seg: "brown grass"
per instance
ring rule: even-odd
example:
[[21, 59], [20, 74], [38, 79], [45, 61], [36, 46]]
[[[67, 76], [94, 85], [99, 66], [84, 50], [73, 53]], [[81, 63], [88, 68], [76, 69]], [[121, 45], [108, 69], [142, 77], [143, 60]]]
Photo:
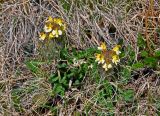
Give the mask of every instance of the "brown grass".
[[[145, 14], [146, 10], [149, 6], [147, 1], [143, 0], [117, 0], [113, 3], [110, 3], [106, 0], [101, 0], [98, 2], [90, 0], [85, 0], [80, 2], [79, 0], [63, 0], [69, 3], [70, 7], [66, 13], [59, 0], [37, 0], [41, 2], [39, 3], [35, 2], [36, 0], [7, 0], [0, 4], [0, 93], [0, 115], [13, 115], [17, 116], [22, 114], [15, 109], [11, 93], [15, 87], [22, 88], [22, 89], [30, 86], [30, 82], [35, 84], [39, 87], [32, 93], [24, 93], [22, 98], [20, 95], [20, 97], [24, 103], [23, 109], [26, 115], [32, 115], [32, 110], [36, 109], [36, 104], [30, 104], [30, 98], [40, 91], [44, 93], [50, 89], [51, 89], [49, 83], [44, 79], [38, 78], [33, 76], [26, 68], [24, 64], [24, 61], [29, 58], [33, 58], [37, 56], [38, 41], [38, 34], [41, 30], [43, 26], [44, 22], [48, 16], [57, 17], [62, 17], [66, 22], [68, 26], [67, 32], [66, 32], [68, 44], [76, 47], [82, 49], [98, 45], [100, 41], [104, 41], [110, 46], [117, 43], [121, 38], [125, 41], [123, 46], [130, 44], [137, 51], [136, 45], [138, 32], [145, 32], [147, 43], [149, 44], [150, 39], [153, 35], [155, 43], [160, 39], [155, 33], [155, 29], [160, 23], [159, 16], [160, 10], [158, 0], [155, 0], [155, 8], [151, 7], [147, 10], [152, 14]], [[96, 106], [96, 104], [92, 103], [91, 98], [87, 98], [85, 95], [86, 93], [90, 94], [88, 88], [87, 90], [74, 92], [73, 99], [74, 97], [75, 102], [66, 108], [62, 108], [62, 112], [66, 112], [68, 115], [74, 108], [80, 97], [83, 101], [81, 105], [86, 104], [84, 103], [88, 102], [93, 105], [93, 109], [101, 106]], [[154, 25], [148, 28], [149, 23], [150, 19], [154, 22]], [[46, 83], [48, 90], [44, 87], [40, 86], [43, 82]], [[152, 29], [153, 33], [148, 33], [149, 29]], [[145, 105], [141, 105], [140, 109], [144, 109]], [[46, 111], [46, 115], [50, 115], [50, 111]], [[17, 69], [20, 73], [17, 77]], [[38, 112], [34, 115], [40, 115]], [[140, 101], [146, 104], [145, 101]], [[106, 110], [102, 108], [105, 113]], [[85, 88], [87, 88], [91, 85], [89, 85]]]

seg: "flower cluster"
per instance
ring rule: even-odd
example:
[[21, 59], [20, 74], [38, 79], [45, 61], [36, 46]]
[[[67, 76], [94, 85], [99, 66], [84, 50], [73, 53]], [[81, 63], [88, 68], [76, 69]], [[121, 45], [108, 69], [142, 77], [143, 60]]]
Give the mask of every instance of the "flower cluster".
[[96, 58], [96, 62], [97, 60], [98, 64], [102, 64], [104, 66], [102, 66], [105, 70], [106, 71], [111, 68], [112, 68], [112, 65], [115, 64], [117, 65], [118, 62], [120, 62], [119, 55], [121, 53], [120, 48], [121, 46], [120, 45], [116, 45], [113, 49], [109, 50], [108, 51], [105, 43], [102, 43], [98, 49], [102, 52], [100, 54], [96, 54], [95, 56]]
[[44, 31], [39, 34], [39, 38], [40, 40], [44, 40], [48, 38], [49, 39], [57, 38], [61, 35], [63, 34], [63, 33], [66, 29], [66, 24], [63, 19], [59, 18], [56, 18], [48, 17], [48, 19], [45, 23], [43, 30]]

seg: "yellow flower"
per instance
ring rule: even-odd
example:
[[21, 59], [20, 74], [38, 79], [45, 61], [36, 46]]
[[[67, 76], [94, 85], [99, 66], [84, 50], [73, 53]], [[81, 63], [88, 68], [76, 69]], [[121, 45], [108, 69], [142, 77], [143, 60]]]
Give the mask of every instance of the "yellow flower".
[[113, 67], [112, 66], [111, 64], [108, 64], [108, 67], [109, 69]]
[[101, 54], [97, 54], [95, 55], [96, 59], [95, 61], [99, 61], [101, 56]]
[[112, 58], [112, 62], [116, 64], [116, 66], [118, 62], [120, 62], [119, 56], [117, 55], [113, 55]]
[[60, 26], [64, 25], [63, 24], [63, 20], [60, 18], [54, 18], [53, 21]]
[[103, 64], [105, 62], [104, 57], [102, 54], [96, 54], [95, 58], [96, 56], [96, 60], [94, 61], [98, 61], [98, 64], [102, 63]]
[[100, 45], [101, 46], [97, 48], [100, 50], [106, 50], [106, 46], [104, 42]]
[[111, 68], [112, 68], [112, 65], [110, 64], [105, 63], [103, 66], [103, 67], [105, 70], [106, 71]]
[[54, 36], [51, 32], [49, 35], [49, 39], [54, 38]]
[[54, 30], [53, 29], [52, 33], [55, 37], [59, 37], [59, 35], [62, 35], [62, 31], [60, 30], [56, 30], [58, 29]]
[[50, 22], [48, 23], [53, 23], [53, 18], [50, 16], [49, 16], [47, 21], [45, 22], [47, 23]]
[[104, 71], [108, 71], [108, 67], [106, 63], [103, 65], [103, 68], [106, 70]]
[[44, 31], [47, 33], [52, 31], [52, 24], [50, 22], [48, 25], [47, 23], [44, 27]]
[[46, 36], [47, 35], [43, 32], [42, 31], [39, 35], [39, 39], [41, 40], [45, 40]]
[[66, 30], [67, 26], [65, 22], [62, 27], [62, 30]]
[[59, 25], [60, 26], [62, 30], [66, 30], [67, 25], [66, 24], [63, 19], [59, 18], [54, 18], [53, 20], [55, 24]]
[[115, 51], [118, 56], [121, 52], [120, 50], [119, 52], [119, 48], [122, 47], [120, 45], [116, 45], [113, 49], [113, 51]]

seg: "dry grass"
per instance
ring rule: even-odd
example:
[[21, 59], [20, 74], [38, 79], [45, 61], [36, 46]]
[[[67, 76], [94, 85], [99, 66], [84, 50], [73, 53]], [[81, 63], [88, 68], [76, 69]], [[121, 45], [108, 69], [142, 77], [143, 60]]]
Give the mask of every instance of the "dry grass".
[[[145, 25], [144, 16], [145, 8], [148, 7], [147, 1], [143, 0], [115, 0], [113, 3], [108, 0], [100, 0], [98, 3], [97, 0], [5, 0], [0, 5], [0, 93], [0, 115], [16, 115], [14, 116], [22, 115], [21, 111], [17, 111], [14, 105], [13, 105], [15, 101], [13, 101], [12, 92], [15, 88], [19, 88], [26, 91], [20, 97], [22, 103], [23, 111], [25, 115], [42, 115], [37, 112], [33, 112], [37, 107], [35, 103], [32, 103], [31, 99], [37, 94], [41, 93], [45, 94], [52, 89], [46, 79], [35, 77], [25, 68], [24, 61], [29, 58], [35, 58], [38, 54], [37, 50], [38, 48], [38, 34], [41, 30], [43, 26], [44, 22], [48, 16], [57, 17], [62, 17], [66, 22], [68, 26], [68, 29], [66, 33], [67, 37], [66, 37], [68, 44], [78, 48], [76, 49], [82, 49], [98, 45], [100, 41], [104, 41], [110, 46], [117, 43], [122, 39], [125, 41], [124, 46], [129, 44], [135, 48], [135, 52], [137, 50], [136, 45], [138, 32], [145, 32], [144, 25]], [[104, 108], [101, 108], [101, 106], [97, 106], [96, 103], [93, 103], [91, 94], [96, 86], [86, 82], [86, 86], [83, 91], [76, 91], [76, 90], [72, 93], [68, 93], [67, 92], [68, 96], [72, 95], [72, 103], [64, 108], [63, 106], [60, 111], [66, 115], [71, 114], [77, 106], [78, 101], [82, 108], [77, 110], [83, 111], [85, 104], [94, 104], [90, 112], [93, 116], [96, 108], [102, 109], [103, 113], [108, 111]], [[149, 81], [144, 81], [148, 84], [143, 83], [138, 89], [138, 92], [136, 97], [138, 97], [139, 92], [144, 91], [142, 86], [149, 86], [149, 92], [153, 94], [152, 90], [156, 90], [159, 91], [159, 85], [158, 88], [147, 83]], [[139, 101], [139, 108], [136, 114], [140, 112], [143, 114], [142, 110], [145, 111], [142, 109], [148, 110], [146, 105], [151, 105], [144, 99]], [[158, 22], [155, 21], [156, 24], [152, 27], [153, 31], [159, 23], [158, 13], [160, 13], [158, 0], [154, 0], [158, 2], [155, 5], [156, 9], [156, 13], [153, 18], [158, 19]], [[37, 86], [31, 93], [27, 92], [27, 86], [30, 90], [32, 84]], [[66, 12], [63, 5], [60, 1], [65, 1], [65, 5], [69, 5]], [[47, 116], [51, 115], [51, 111], [45, 111]], [[155, 33], [151, 33], [150, 37]], [[154, 111], [155, 110], [154, 106], [152, 107]], [[148, 16], [151, 18], [153, 16]]]

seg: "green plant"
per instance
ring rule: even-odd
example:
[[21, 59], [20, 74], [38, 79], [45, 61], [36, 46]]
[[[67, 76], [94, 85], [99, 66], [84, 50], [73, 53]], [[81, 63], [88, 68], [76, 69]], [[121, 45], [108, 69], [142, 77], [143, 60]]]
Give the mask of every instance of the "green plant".
[[23, 93], [24, 93], [24, 91], [19, 89], [16, 89], [11, 92], [13, 104], [16, 110], [22, 112], [24, 111], [20, 103], [20, 96], [19, 95]]
[[44, 77], [46, 72], [42, 70], [41, 65], [46, 64], [48, 63], [36, 60], [29, 60], [25, 62], [26, 67], [36, 76], [40, 77]]
[[[160, 57], [159, 58], [160, 54], [159, 56], [160, 51], [158, 50], [154, 50], [152, 54], [149, 54], [149, 50], [147, 49], [147, 45], [145, 41], [144, 40], [143, 36], [140, 34], [138, 36], [138, 48], [139, 46], [138, 60], [134, 65], [133, 63], [133, 68], [135, 69], [145, 67], [149, 67], [156, 68], [158, 63], [158, 60]], [[153, 44], [152, 47], [150, 44], [151, 48], [153, 48]]]
[[66, 13], [68, 13], [71, 7], [70, 3], [68, 1], [64, 0], [60, 0], [60, 1], [62, 4], [62, 6]]
[[65, 92], [66, 91], [70, 88], [79, 88], [82, 86], [82, 82], [84, 78], [87, 74], [90, 68], [94, 68], [93, 69], [98, 65], [95, 65], [94, 58], [94, 54], [96, 50], [97, 49], [91, 48], [90, 48], [86, 50], [81, 50], [77, 52], [77, 50], [76, 49], [72, 49], [72, 52], [68, 52], [69, 50], [65, 48], [60, 51], [60, 56], [59, 56], [61, 60], [60, 61], [59, 60], [57, 66], [57, 71], [53, 74], [50, 77], [49, 81], [52, 85], [53, 86], [53, 90], [54, 94], [64, 96]]
[[[131, 67], [132, 70], [136, 70], [137, 69], [150, 67], [151, 68], [157, 68], [159, 59], [160, 57], [160, 50], [154, 50], [152, 54], [149, 53], [149, 48], [148, 50], [146, 42], [144, 38], [141, 34], [138, 34], [137, 43], [138, 51], [136, 52], [133, 50], [131, 46], [129, 46], [125, 49], [127, 50], [123, 51], [122, 50], [122, 54], [126, 52], [125, 51], [127, 51], [128, 51], [127, 55], [123, 57], [125, 58], [122, 58], [126, 60], [125, 64], [126, 66], [127, 67]], [[153, 46], [150, 47], [153, 48]]]
[[120, 50], [121, 46], [120, 45], [116, 45], [112, 50], [108, 50], [105, 44], [106, 43], [102, 43], [98, 49], [102, 52], [100, 54], [96, 54], [95, 58], [96, 56], [96, 62], [97, 60], [98, 64], [102, 64], [104, 66], [102, 66], [105, 70], [106, 71], [107, 71], [113, 67], [112, 65], [114, 64], [117, 65], [120, 61], [119, 54], [122, 52]]
[[124, 101], [128, 102], [132, 102], [134, 97], [134, 91], [130, 89], [128, 90], [124, 90], [121, 94], [122, 97]]

